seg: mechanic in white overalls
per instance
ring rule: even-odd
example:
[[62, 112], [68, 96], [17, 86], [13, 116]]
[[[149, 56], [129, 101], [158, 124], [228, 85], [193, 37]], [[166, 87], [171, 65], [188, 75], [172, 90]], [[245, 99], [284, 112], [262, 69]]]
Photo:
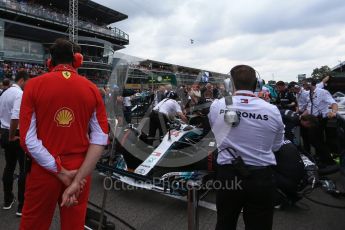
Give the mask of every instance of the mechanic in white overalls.
[[182, 112], [181, 107], [177, 101], [176, 102], [177, 96], [178, 95], [174, 92], [172, 91], [168, 93], [168, 98], [165, 98], [154, 107], [150, 115], [150, 119], [149, 136], [147, 143], [150, 145], [152, 145], [155, 138], [157, 129], [159, 130], [159, 133], [161, 138], [164, 136], [167, 131], [167, 123], [171, 120], [173, 120], [175, 116], [179, 116], [179, 118], [185, 122], [187, 122], [187, 119]]

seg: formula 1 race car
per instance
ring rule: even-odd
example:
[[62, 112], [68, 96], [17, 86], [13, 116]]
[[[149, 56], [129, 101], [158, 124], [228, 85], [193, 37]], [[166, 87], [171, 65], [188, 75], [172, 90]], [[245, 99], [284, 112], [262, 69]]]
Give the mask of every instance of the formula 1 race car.
[[[106, 171], [106, 166], [110, 167], [115, 171], [112, 176], [117, 179], [125, 183], [139, 187], [143, 187], [143, 181], [155, 181], [154, 187], [157, 188], [164, 183], [165, 187], [160, 188], [161, 191], [168, 191], [181, 194], [182, 191], [170, 191], [166, 186], [172, 186], [166, 181], [174, 181], [182, 184], [188, 180], [200, 180], [209, 179], [213, 177], [215, 170], [215, 161], [217, 154], [215, 141], [212, 134], [199, 124], [195, 124], [201, 118], [193, 115], [190, 120], [190, 124], [185, 124], [178, 120], [173, 121], [169, 124], [168, 131], [157, 146], [153, 147], [146, 144], [147, 134], [147, 121], [149, 120], [144, 118], [138, 125], [132, 125], [122, 128], [118, 128], [111, 145], [108, 147], [108, 151], [103, 157], [98, 165], [99, 171]], [[148, 188], [146, 184], [144, 188]]]
[[[214, 138], [211, 132], [207, 132], [201, 127], [182, 123], [178, 120], [175, 121], [170, 123], [166, 135], [161, 139], [159, 145], [154, 148], [146, 144], [147, 136], [144, 130], [146, 127], [139, 125], [138, 128], [132, 127], [126, 129], [119, 135], [118, 139], [119, 141], [117, 147], [118, 151], [122, 152], [127, 163], [130, 168], [136, 168], [144, 161], [148, 158], [150, 154], [155, 154], [160, 160], [153, 163], [155, 166], [173, 169], [179, 168], [191, 170], [210, 170], [206, 163], [212, 159], [206, 160], [215, 149], [215, 143]], [[135, 172], [144, 175], [148, 175], [150, 172], [143, 171], [139, 169]]]
[[[152, 148], [145, 143], [145, 131], [147, 123], [145, 119], [138, 125], [119, 129], [112, 145], [113, 149], [109, 148], [108, 154], [105, 154], [98, 166], [99, 170], [105, 172], [111, 169], [113, 178], [129, 185], [155, 191], [177, 195], [185, 195], [189, 186], [185, 186], [190, 181], [198, 181], [201, 185], [215, 179], [217, 153], [215, 140], [212, 134], [207, 127], [200, 127], [200, 117], [195, 116], [189, 121], [194, 125], [184, 124], [179, 121], [171, 124], [169, 130], [156, 147]], [[273, 168], [278, 188], [277, 192], [276, 203], [294, 203], [302, 198], [302, 192], [307, 185], [315, 184], [318, 180], [318, 168], [308, 154], [300, 152], [290, 141], [286, 141], [280, 150], [275, 153], [277, 161], [277, 166]]]

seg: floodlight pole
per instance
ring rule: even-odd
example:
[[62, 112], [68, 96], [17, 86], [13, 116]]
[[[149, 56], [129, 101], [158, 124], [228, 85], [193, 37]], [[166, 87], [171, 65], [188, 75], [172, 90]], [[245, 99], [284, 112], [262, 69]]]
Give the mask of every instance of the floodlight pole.
[[69, 40], [73, 42], [78, 43], [78, 0], [69, 0], [69, 25], [68, 29], [69, 33]]

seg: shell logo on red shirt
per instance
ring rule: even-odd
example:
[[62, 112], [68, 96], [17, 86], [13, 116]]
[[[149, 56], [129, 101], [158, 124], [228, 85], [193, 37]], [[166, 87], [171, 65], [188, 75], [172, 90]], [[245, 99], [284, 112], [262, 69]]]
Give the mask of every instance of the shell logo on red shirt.
[[74, 121], [74, 114], [72, 110], [66, 107], [62, 107], [64, 108], [60, 108], [55, 114], [55, 115], [54, 119], [57, 124], [57, 126], [64, 127], [70, 127], [71, 125]]

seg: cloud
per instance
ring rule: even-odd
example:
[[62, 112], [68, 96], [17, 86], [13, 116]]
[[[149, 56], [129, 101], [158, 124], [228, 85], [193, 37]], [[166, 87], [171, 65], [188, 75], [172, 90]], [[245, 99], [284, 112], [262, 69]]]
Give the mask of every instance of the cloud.
[[[345, 10], [345, 1], [339, 0], [328, 1], [324, 0], [302, 1], [293, 0], [287, 1], [259, 0], [228, 1], [224, 0], [213, 1], [199, 0], [167, 0], [161, 1], [147, 0], [143, 1], [137, 0], [128, 1], [124, 0], [96, 0], [96, 1], [121, 12], [128, 14], [129, 18], [114, 25], [130, 34], [130, 45], [121, 52], [140, 57], [219, 72], [227, 73], [233, 65], [241, 63], [253, 65], [260, 73], [263, 78], [267, 80], [272, 78], [286, 80], [296, 80], [297, 74], [304, 73], [309, 75], [314, 68], [324, 65], [334, 66], [338, 64], [338, 60], [345, 60], [345, 18], [343, 14]], [[194, 39], [194, 44], [190, 44], [190, 39]]]

